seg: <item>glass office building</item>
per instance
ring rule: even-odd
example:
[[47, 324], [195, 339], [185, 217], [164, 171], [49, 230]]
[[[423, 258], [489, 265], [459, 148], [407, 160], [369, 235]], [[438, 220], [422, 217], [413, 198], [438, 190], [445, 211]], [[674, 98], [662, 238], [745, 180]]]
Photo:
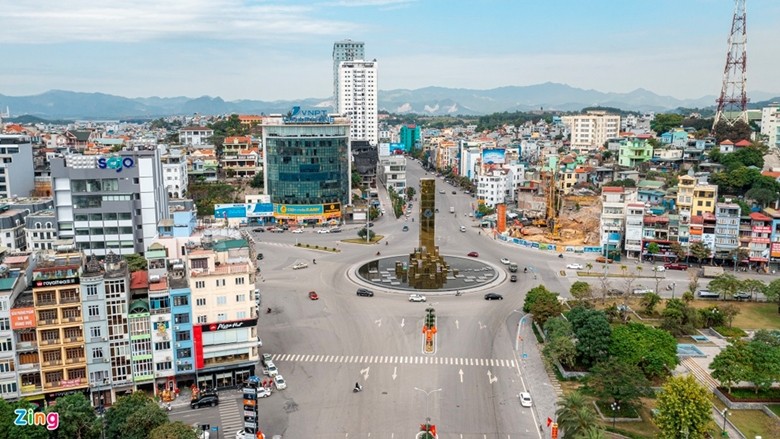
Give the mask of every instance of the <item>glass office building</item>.
[[341, 207], [349, 202], [350, 186], [350, 166], [349, 123], [344, 119], [339, 118], [332, 123], [305, 123], [287, 122], [263, 126], [263, 136], [265, 180], [265, 193], [269, 195], [274, 206], [274, 216], [284, 221], [307, 223], [322, 222], [341, 218]]

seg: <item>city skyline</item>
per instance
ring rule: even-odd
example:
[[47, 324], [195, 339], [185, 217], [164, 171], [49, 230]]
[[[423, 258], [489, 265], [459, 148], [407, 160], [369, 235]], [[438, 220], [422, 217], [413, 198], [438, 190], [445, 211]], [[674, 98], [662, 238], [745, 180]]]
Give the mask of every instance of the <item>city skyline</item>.
[[[313, 97], [328, 98], [332, 93], [332, 45], [336, 40], [349, 39], [365, 42], [365, 58], [382, 63], [379, 90], [413, 89], [431, 86], [480, 89], [554, 82], [607, 92], [628, 92], [640, 88], [682, 99], [719, 94], [733, 7], [732, 1], [705, 0], [642, 2], [627, 3], [608, 0], [585, 4], [562, 0], [552, 14], [546, 2], [492, 0], [480, 3], [409, 0], [339, 0], [268, 2], [233, 0], [196, 1], [178, 0], [157, 4], [145, 0], [107, 1], [97, 5], [81, 0], [63, 4], [35, 1], [5, 5], [0, 21], [0, 37], [5, 43], [5, 58], [12, 60], [0, 73], [0, 94], [15, 96], [38, 94], [53, 89], [106, 93], [129, 97], [219, 96], [226, 100], [246, 99], [275, 100]], [[748, 91], [777, 92], [779, 88], [772, 74], [780, 65], [780, 50], [774, 42], [773, 17], [780, 15], [780, 4], [767, 0], [748, 1]]]

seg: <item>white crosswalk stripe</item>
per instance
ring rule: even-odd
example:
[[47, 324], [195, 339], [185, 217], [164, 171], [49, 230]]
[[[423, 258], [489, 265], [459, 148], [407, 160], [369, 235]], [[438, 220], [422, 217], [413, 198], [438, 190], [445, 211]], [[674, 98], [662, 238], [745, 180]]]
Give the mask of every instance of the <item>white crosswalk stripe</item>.
[[515, 368], [515, 360], [491, 358], [476, 358], [421, 356], [360, 356], [301, 354], [273, 354], [272, 359], [276, 362], [303, 362], [326, 363], [346, 363], [369, 364], [403, 364], [426, 365], [441, 365]]
[[219, 405], [219, 411], [221, 422], [220, 428], [224, 433], [226, 435], [232, 432], [234, 435], [236, 431], [243, 429], [244, 424], [242, 408], [238, 407], [238, 401], [232, 398], [228, 399], [226, 398], [221, 401]]

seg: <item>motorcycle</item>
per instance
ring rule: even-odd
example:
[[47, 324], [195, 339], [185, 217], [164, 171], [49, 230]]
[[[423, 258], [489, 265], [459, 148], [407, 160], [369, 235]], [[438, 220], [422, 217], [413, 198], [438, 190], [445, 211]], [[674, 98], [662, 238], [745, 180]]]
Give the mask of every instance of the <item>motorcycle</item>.
[[459, 291], [456, 291], [455, 296], [460, 296], [463, 294]]
[[272, 311], [270, 307], [268, 309], [267, 307], [266, 314], [270, 314]]
[[358, 392], [362, 391], [362, 386], [356, 383], [356, 385], [353, 389], [353, 393], [358, 393]]
[[563, 254], [559, 254], [558, 257], [560, 258], [564, 258]]
[[312, 261], [314, 266], [315, 264], [316, 266], [316, 259], [314, 259]]
[[378, 251], [376, 254], [376, 256], [380, 256], [381, 254], [382, 253]]

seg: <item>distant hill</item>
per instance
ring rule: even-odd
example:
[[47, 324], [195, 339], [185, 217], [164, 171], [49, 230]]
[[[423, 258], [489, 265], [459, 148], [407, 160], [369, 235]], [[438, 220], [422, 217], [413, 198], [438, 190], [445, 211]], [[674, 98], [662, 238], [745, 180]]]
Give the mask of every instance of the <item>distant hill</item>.
[[[616, 93], [582, 89], [562, 84], [548, 82], [529, 86], [508, 86], [486, 90], [427, 87], [414, 90], [380, 90], [378, 98], [381, 109], [394, 113], [415, 113], [423, 115], [480, 115], [498, 112], [529, 111], [542, 109], [550, 111], [578, 111], [583, 108], [596, 106], [620, 108], [624, 110], [662, 112], [681, 108], [705, 108], [714, 106], [715, 96], [706, 96], [696, 99], [682, 99], [658, 95], [642, 88], [628, 93]], [[286, 113], [294, 105], [305, 107], [333, 108], [332, 98], [313, 98], [273, 101], [248, 100], [226, 101], [219, 97], [204, 96], [196, 98], [182, 97], [159, 97], [129, 98], [101, 93], [89, 93], [52, 90], [35, 96], [12, 96], [0, 95], [0, 108], [9, 107], [14, 115], [26, 114], [46, 119], [108, 119], [153, 118], [170, 115], [181, 115], [197, 113], [206, 115], [230, 113], [259, 114]], [[751, 100], [756, 104], [763, 101], [778, 101], [777, 93], [751, 92]]]

